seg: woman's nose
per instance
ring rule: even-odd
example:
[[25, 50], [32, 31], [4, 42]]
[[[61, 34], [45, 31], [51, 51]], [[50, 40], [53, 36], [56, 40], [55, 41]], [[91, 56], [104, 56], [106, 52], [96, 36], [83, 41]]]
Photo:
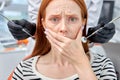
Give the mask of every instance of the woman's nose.
[[61, 26], [60, 24], [59, 32], [63, 34], [67, 33], [67, 26], [65, 22], [66, 21], [61, 21]]

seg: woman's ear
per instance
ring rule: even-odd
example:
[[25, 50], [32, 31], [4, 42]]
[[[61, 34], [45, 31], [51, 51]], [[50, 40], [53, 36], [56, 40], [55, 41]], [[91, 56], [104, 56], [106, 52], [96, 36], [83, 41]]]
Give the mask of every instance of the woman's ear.
[[84, 19], [83, 20], [82, 26], [85, 26], [87, 21], [88, 20]]
[[45, 21], [43, 18], [41, 19], [43, 27], [46, 28]]

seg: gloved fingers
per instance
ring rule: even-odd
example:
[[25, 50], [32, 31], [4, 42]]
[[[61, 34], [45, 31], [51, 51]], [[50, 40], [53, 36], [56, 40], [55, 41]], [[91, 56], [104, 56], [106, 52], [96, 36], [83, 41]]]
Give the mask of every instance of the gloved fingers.
[[22, 40], [28, 38], [30, 36], [26, 34], [13, 34], [15, 33], [12, 34], [14, 38], [18, 40]]
[[12, 32], [12, 34], [18, 36], [16, 35], [20, 36], [18, 35], [23, 36], [29, 35], [24, 32], [20, 33], [14, 32]]
[[19, 22], [19, 20], [11, 20], [16, 24], [20, 23]]
[[97, 43], [105, 43], [110, 40], [106, 37], [99, 35], [101, 36], [95, 35], [93, 36], [92, 36], [88, 39], [92, 42]]
[[[11, 32], [13, 36], [18, 36], [16, 35], [21, 36], [27, 37], [25, 36], [30, 37], [30, 35], [29, 35], [25, 32], [24, 31], [20, 31], [10, 30], [10, 32]], [[30, 34], [29, 31], [28, 33]], [[31, 35], [32, 35], [32, 34], [31, 33]]]
[[22, 20], [14, 20], [12, 21], [18, 25], [22, 26], [24, 29], [24, 27], [28, 29], [32, 27], [30, 26], [35, 26], [35, 27], [37, 26], [33, 24], [24, 19], [20, 19]]
[[23, 27], [27, 27], [28, 25], [28, 23], [27, 25], [28, 21], [24, 19], [21, 19], [18, 24], [22, 26]]
[[108, 30], [102, 29], [101, 30], [96, 33], [98, 33], [102, 35], [106, 35], [106, 36], [110, 34], [115, 33], [115, 29], [110, 29], [112, 30], [108, 29], [110, 30], [106, 29]]
[[92, 41], [90, 42], [99, 43], [104, 43], [109, 39], [105, 40], [107, 39], [101, 37], [101, 38], [93, 36], [94, 37], [90, 37], [88, 40]]
[[[21, 29], [19, 30], [9, 29], [11, 33], [18, 34], [28, 34], [25, 32]], [[29, 29], [28, 32], [29, 34]], [[30, 32], [30, 34], [31, 34], [31, 33]]]
[[[108, 30], [102, 29], [98, 31], [95, 35], [101, 36], [99, 35], [103, 36], [107, 36], [106, 37], [112, 34], [114, 35], [115, 33], [115, 29]], [[87, 36], [91, 34], [91, 33], [90, 31], [87, 35]]]
[[16, 36], [16, 38], [14, 39], [21, 40], [29, 38], [27, 37], [29, 36], [23, 37], [25, 36]]
[[102, 34], [107, 34], [113, 32], [115, 32], [115, 27], [114, 23], [109, 23], [111, 24], [106, 24], [103, 29], [102, 29], [98, 32]]
[[98, 39], [100, 38], [94, 40], [95, 43], [105, 43], [109, 41], [109, 39], [102, 38]]
[[15, 36], [13, 37], [17, 40], [22, 40], [28, 38], [28, 37], [19, 36]]
[[[109, 41], [113, 36], [115, 33], [115, 27], [114, 23], [112, 23], [104, 25], [104, 28], [100, 30], [95, 34], [88, 39], [92, 42], [99, 43], [105, 43]], [[89, 35], [101, 27], [103, 26], [97, 26], [96, 28], [92, 28], [88, 29], [88, 33]]]
[[22, 26], [15, 24], [9, 21], [7, 24], [9, 29], [17, 30], [21, 30], [22, 28]]
[[[102, 29], [98, 32], [104, 33], [108, 33], [110, 31], [111, 33], [112, 29], [114, 31], [115, 30], [115, 26], [114, 23], [109, 23], [111, 24], [106, 24], [103, 29]], [[89, 28], [88, 30], [88, 34], [90, 31], [90, 33], [95, 31], [101, 27], [98, 26], [94, 28]]]
[[100, 38], [104, 38], [107, 39], [108, 37], [108, 36], [97, 33], [94, 35], [97, 36], [100, 40]]
[[97, 32], [104, 35], [105, 34], [112, 34], [110, 33], [115, 31], [115, 27], [113, 23], [109, 23], [111, 24], [106, 24], [103, 29], [102, 29]]
[[18, 38], [20, 40], [26, 39], [26, 38], [30, 37], [30, 36], [26, 34], [26, 36], [20, 35], [19, 35], [15, 38]]
[[109, 41], [114, 35], [115, 34], [115, 30], [112, 30], [111, 34], [109, 30], [109, 33], [106, 34], [102, 33], [104, 34], [98, 33], [97, 33], [89, 38], [90, 41], [92, 42], [101, 43], [105, 43]]
[[115, 24], [113, 23], [109, 23], [110, 24], [106, 24], [104, 27], [104, 29], [111, 30], [111, 29], [115, 29]]
[[115, 33], [115, 31], [112, 32], [107, 34], [102, 34], [96, 33], [95, 36], [96, 36], [100, 39], [101, 38], [107, 39], [111, 39]]

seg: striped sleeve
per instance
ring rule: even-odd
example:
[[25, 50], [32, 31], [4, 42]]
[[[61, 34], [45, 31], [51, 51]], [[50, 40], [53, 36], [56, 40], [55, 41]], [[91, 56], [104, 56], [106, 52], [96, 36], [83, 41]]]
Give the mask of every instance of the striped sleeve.
[[16, 68], [13, 74], [12, 80], [23, 80], [23, 74], [22, 71], [23, 73], [22, 69], [23, 65], [22, 67], [22, 62], [20, 62], [18, 66]]
[[109, 58], [106, 58], [104, 61], [104, 62], [101, 74], [100, 75], [100, 80], [107, 80], [108, 79], [117, 80], [116, 72], [114, 67], [113, 64]]

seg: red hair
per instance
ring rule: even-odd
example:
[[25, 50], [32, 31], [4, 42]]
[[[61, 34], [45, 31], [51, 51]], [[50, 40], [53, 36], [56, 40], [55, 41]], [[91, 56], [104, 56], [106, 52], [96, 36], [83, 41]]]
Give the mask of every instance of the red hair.
[[[41, 19], [45, 19], [45, 15], [46, 11], [45, 11], [48, 4], [49, 6], [49, 3], [53, 0], [42, 0], [39, 10], [38, 15], [37, 22], [37, 26], [35, 35], [36, 41], [35, 46], [33, 51], [32, 56], [43, 55], [47, 54], [50, 50], [51, 48], [51, 46], [48, 40], [47, 39], [45, 33], [44, 35], [44, 30]], [[87, 23], [87, 19], [88, 15], [87, 14], [87, 10], [84, 0], [72, 0], [78, 4], [78, 6], [80, 6], [82, 18], [83, 20], [86, 19], [86, 23]], [[88, 46], [88, 44], [87, 43], [83, 43], [83, 47], [85, 52], [88, 52], [89, 51]], [[83, 36], [86, 36], [86, 24], [85, 27], [83, 31]]]

